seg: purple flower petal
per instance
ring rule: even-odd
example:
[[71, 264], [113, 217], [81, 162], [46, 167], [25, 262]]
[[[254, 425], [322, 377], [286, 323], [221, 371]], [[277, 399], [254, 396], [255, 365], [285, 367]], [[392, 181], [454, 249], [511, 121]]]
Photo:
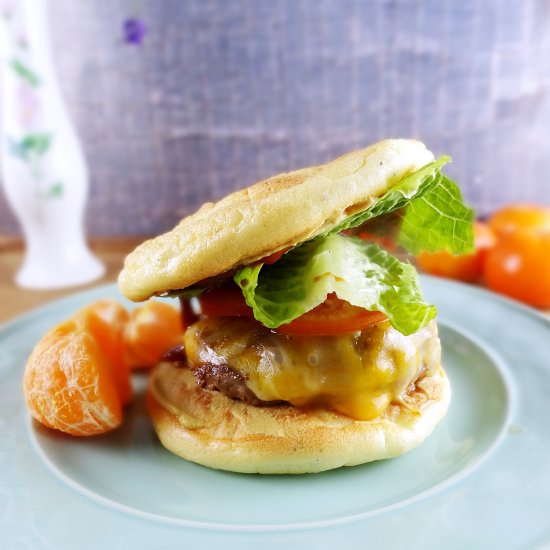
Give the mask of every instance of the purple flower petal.
[[144, 38], [147, 33], [147, 28], [143, 21], [137, 18], [127, 18], [123, 23], [123, 31], [124, 41], [129, 44], [141, 44]]

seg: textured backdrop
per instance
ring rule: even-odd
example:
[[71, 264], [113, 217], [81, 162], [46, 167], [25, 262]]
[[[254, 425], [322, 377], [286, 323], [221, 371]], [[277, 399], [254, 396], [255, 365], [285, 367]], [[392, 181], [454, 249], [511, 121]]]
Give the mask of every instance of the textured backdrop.
[[[361, 147], [384, 137], [411, 136], [423, 139], [436, 154], [450, 153], [455, 161], [448, 171], [462, 186], [468, 199], [482, 215], [507, 202], [522, 200], [550, 202], [550, 3], [544, 0], [458, 0], [452, 1], [328, 0], [140, 1], [51, 0], [50, 8], [54, 50], [63, 91], [84, 143], [92, 177], [87, 223], [90, 234], [152, 234], [166, 229], [203, 202], [277, 172], [324, 161], [350, 149]], [[141, 18], [149, 30], [140, 46], [122, 41], [122, 21], [132, 16]], [[17, 223], [0, 193], [0, 233], [17, 233]]]

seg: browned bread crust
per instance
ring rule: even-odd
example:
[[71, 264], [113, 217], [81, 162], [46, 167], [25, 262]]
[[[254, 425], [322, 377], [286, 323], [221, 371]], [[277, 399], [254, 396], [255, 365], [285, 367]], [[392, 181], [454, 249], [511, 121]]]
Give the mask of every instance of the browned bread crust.
[[133, 300], [140, 301], [169, 290], [184, 288], [202, 280], [253, 262], [279, 250], [298, 244], [333, 227], [355, 211], [364, 209], [405, 175], [432, 161], [433, 156], [422, 143], [412, 140], [395, 139], [382, 141], [364, 149], [347, 154], [327, 164], [278, 175], [230, 195], [216, 203], [207, 203], [194, 214], [182, 220], [172, 231], [143, 243], [127, 257], [119, 279], [119, 286], [123, 294]]

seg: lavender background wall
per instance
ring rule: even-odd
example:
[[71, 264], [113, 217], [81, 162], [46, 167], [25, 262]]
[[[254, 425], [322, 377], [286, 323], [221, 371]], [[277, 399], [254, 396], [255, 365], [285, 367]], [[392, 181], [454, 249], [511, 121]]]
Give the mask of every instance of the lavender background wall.
[[[469, 201], [484, 215], [504, 203], [520, 200], [550, 202], [550, 4], [544, 0], [457, 0], [453, 1], [361, 0], [187, 0], [100, 1], [94, 0], [51, 0], [51, 25], [59, 75], [65, 96], [84, 143], [92, 175], [87, 229], [93, 235], [138, 235], [162, 232], [204, 202], [278, 172], [328, 160], [339, 154], [391, 135], [420, 138], [437, 154], [450, 153], [455, 161], [448, 171], [461, 184]], [[136, 15], [147, 24], [148, 34], [140, 47], [122, 42], [122, 21]], [[19, 227], [0, 193], [0, 233], [17, 233]]]

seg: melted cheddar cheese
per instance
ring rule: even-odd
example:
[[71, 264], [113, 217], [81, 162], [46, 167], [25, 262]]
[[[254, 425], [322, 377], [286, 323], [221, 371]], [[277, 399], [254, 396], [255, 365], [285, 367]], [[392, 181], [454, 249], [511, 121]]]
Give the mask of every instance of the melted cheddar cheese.
[[425, 373], [430, 374], [440, 365], [440, 346], [435, 322], [413, 335], [405, 336], [393, 329], [388, 322], [380, 323], [362, 331], [340, 336], [288, 336], [275, 333], [252, 320], [244, 318], [213, 318], [199, 321], [187, 329], [184, 341], [190, 369], [194, 369], [204, 364], [228, 366], [242, 375], [251, 391], [261, 400], [284, 400], [298, 407], [321, 407], [330, 409], [357, 419], [366, 420], [379, 416], [392, 401], [398, 401], [414, 388], [414, 382]]

